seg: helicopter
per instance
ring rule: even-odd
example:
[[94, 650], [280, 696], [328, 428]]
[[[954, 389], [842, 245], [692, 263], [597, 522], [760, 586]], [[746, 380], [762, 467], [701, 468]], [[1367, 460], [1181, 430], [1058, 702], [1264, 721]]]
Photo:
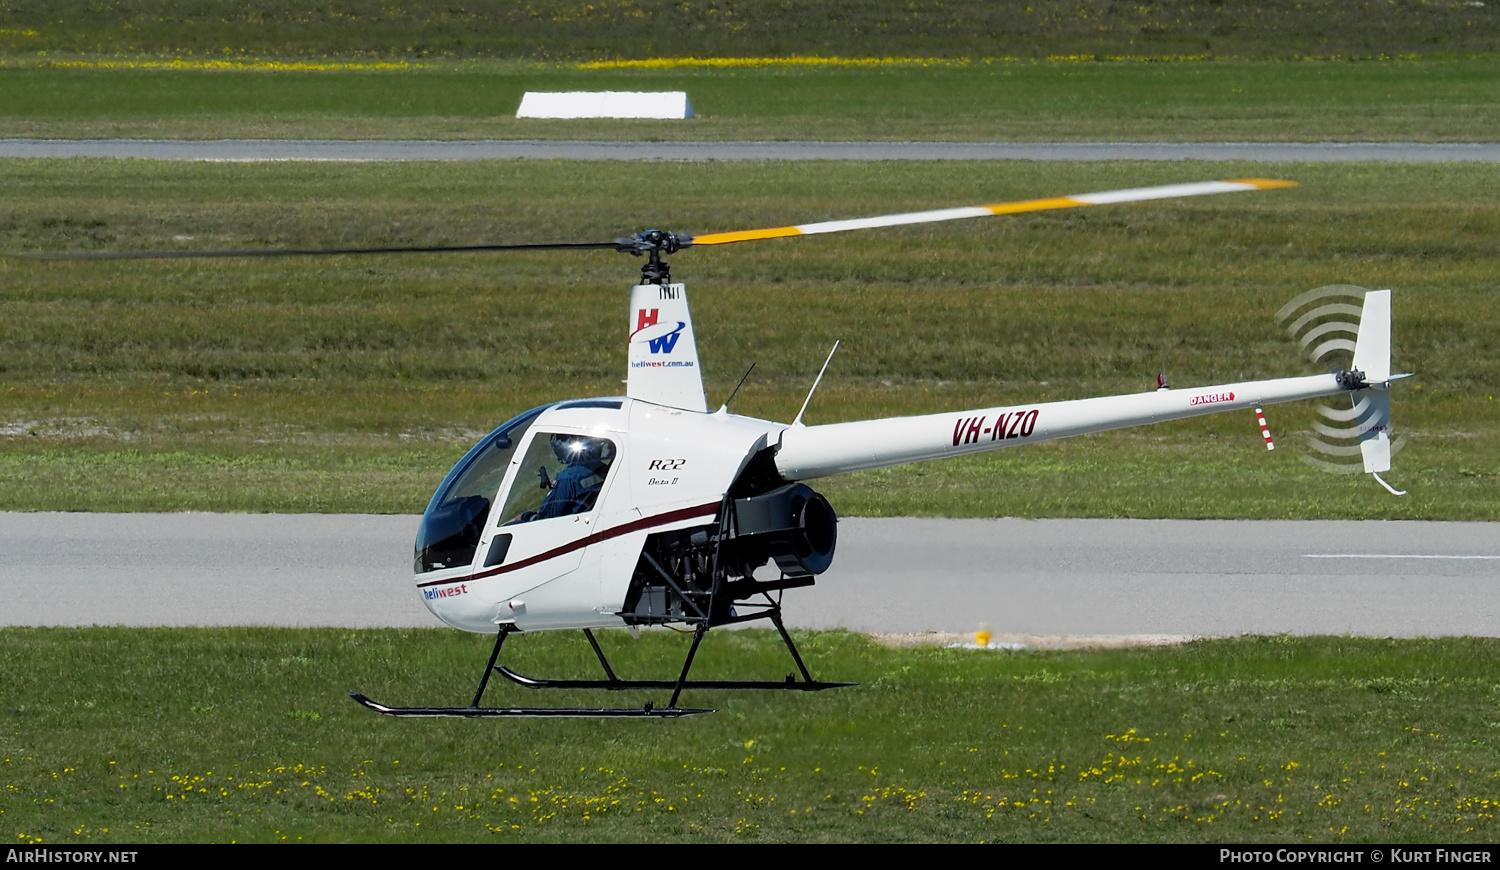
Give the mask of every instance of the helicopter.
[[[801, 420], [833, 356], [831, 352], [791, 424], [730, 413], [733, 396], [709, 411], [685, 284], [673, 282], [666, 256], [697, 247], [992, 216], [1293, 187], [1295, 182], [1255, 178], [1187, 183], [700, 235], [651, 230], [605, 242], [344, 248], [79, 252], [22, 255], [42, 259], [113, 259], [163, 257], [241, 257], [465, 251], [610, 250], [646, 258], [629, 293], [625, 395], [556, 401], [520, 413], [481, 438], [447, 473], [422, 514], [414, 549], [415, 591], [432, 614], [451, 627], [496, 638], [472, 699], [466, 706], [396, 707], [351, 691], [351, 698], [372, 711], [394, 717], [681, 717], [715, 711], [678, 705], [685, 689], [815, 692], [854, 684], [815, 680], [782, 621], [785, 591], [810, 586], [834, 562], [838, 514], [808, 482], [836, 475], [1025, 445], [1096, 432], [1341, 394], [1355, 402], [1363, 470], [1399, 496], [1379, 475], [1391, 468], [1390, 383], [1404, 375], [1390, 373], [1390, 290], [1366, 292], [1350, 369], [1321, 374], [1172, 390], [1161, 375], [1151, 392], [809, 426]], [[797, 670], [783, 679], [762, 681], [689, 679], [695, 657], [709, 629], [761, 620], [775, 627]], [[677, 677], [656, 681], [618, 677], [594, 634], [595, 629], [681, 626], [693, 635]], [[510, 636], [550, 630], [582, 630], [601, 666], [602, 679], [547, 679], [523, 675], [498, 662]], [[671, 691], [666, 706], [594, 707], [481, 706], [493, 674], [530, 689]]]

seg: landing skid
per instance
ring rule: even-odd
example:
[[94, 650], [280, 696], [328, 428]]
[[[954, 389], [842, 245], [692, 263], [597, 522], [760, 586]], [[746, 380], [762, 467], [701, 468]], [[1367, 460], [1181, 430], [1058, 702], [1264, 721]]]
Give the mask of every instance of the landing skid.
[[402, 718], [440, 717], [445, 718], [553, 717], [566, 718], [675, 718], [717, 711], [710, 708], [656, 708], [648, 701], [640, 708], [530, 708], [522, 707], [502, 708], [480, 707], [391, 707], [380, 704], [357, 692], [351, 692], [350, 697], [366, 708], [384, 715]]
[[[677, 681], [661, 680], [625, 680], [617, 679], [595, 680], [563, 680], [535, 679], [519, 674], [505, 666], [498, 666], [497, 673], [518, 684], [532, 689], [593, 689], [606, 690], [653, 689], [662, 690], [675, 689], [678, 685]], [[789, 674], [784, 681], [733, 681], [689, 680], [681, 684], [684, 689], [816, 691], [858, 685], [851, 682], [837, 682], [799, 681]]]
[[[584, 631], [606, 675], [605, 680], [554, 680], [529, 678], [496, 663], [506, 637], [515, 630], [511, 625], [501, 625], [490, 657], [470, 705], [466, 707], [390, 707], [371, 700], [361, 693], [350, 692], [351, 698], [369, 710], [392, 717], [495, 718], [560, 717], [583, 718], [677, 718], [717, 711], [712, 708], [678, 707], [677, 702], [684, 689], [815, 691], [857, 685], [845, 682], [822, 682], [813, 680], [781, 620], [778, 609], [754, 617], [766, 616], [773, 621], [801, 674], [802, 680], [789, 673], [783, 681], [743, 681], [687, 680], [698, 647], [709, 626], [706, 622], [699, 623], [679, 676], [676, 680], [622, 680], [615, 674], [591, 630]], [[599, 707], [480, 707], [491, 674], [496, 672], [519, 685], [536, 689], [586, 689], [618, 691], [639, 689], [672, 690], [671, 699], [665, 707], [656, 707], [649, 701], [640, 707], [619, 708]]]

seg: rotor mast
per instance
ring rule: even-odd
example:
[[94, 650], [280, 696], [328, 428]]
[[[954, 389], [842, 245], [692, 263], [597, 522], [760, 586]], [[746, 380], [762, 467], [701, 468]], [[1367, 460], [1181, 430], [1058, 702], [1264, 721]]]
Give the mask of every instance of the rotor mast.
[[693, 236], [653, 229], [617, 239], [615, 243], [617, 251], [635, 256], [646, 255], [647, 261], [642, 265], [640, 285], [670, 285], [670, 264], [661, 258], [665, 254], [674, 254], [681, 249], [693, 245]]

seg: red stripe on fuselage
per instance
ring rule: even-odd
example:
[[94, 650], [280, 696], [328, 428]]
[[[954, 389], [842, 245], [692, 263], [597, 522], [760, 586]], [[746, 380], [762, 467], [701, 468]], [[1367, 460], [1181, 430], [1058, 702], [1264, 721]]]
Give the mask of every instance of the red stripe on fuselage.
[[483, 579], [517, 570], [555, 558], [589, 545], [640, 530], [716, 513], [720, 506], [720, 501], [707, 504], [673, 511], [640, 519], [586, 536], [578, 540], [517, 562], [466, 576], [417, 583], [418, 588], [435, 585], [445, 585]]

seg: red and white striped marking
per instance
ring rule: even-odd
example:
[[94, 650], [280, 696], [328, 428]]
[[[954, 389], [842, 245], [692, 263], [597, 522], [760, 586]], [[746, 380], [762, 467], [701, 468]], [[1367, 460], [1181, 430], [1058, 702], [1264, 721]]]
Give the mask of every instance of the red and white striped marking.
[[1268, 450], [1274, 450], [1274, 444], [1270, 433], [1261, 407], [1257, 406], [1255, 409], [1255, 413]]

